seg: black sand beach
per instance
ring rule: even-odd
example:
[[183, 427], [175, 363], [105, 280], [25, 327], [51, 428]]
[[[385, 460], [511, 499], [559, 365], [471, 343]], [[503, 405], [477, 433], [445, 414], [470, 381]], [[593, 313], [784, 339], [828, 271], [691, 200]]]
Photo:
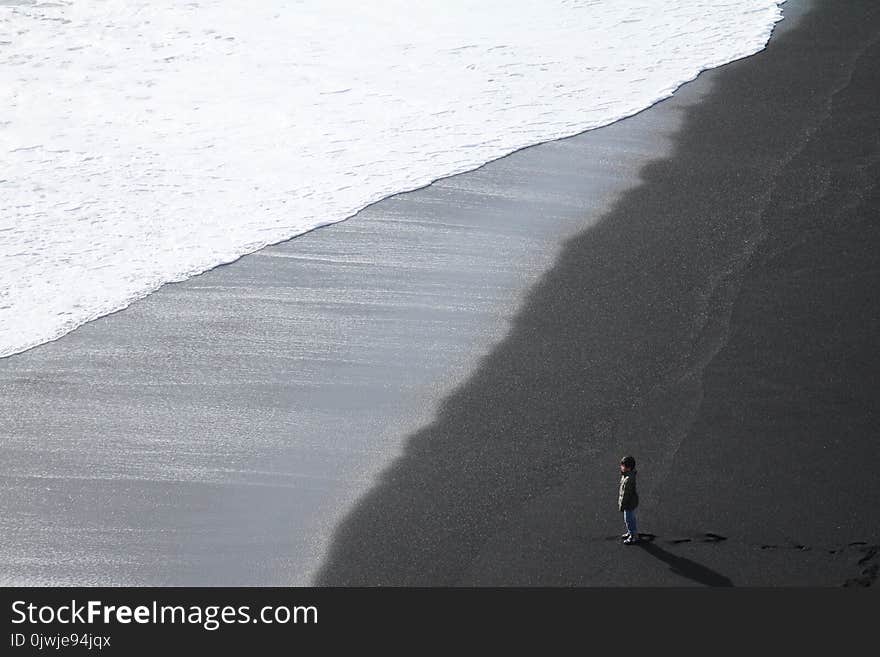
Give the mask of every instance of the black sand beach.
[[[871, 2], [827, 2], [790, 2], [767, 50], [702, 75], [668, 100], [607, 128], [521, 151], [484, 167], [378, 203], [347, 222], [279, 244], [180, 284], [169, 285], [123, 311], [90, 323], [59, 340], [0, 361], [0, 584], [173, 585], [830, 585], [874, 583], [879, 568], [877, 406], [878, 83], [880, 13]], [[621, 521], [616, 508], [617, 460], [628, 451], [639, 459], [643, 547], [620, 546]]]
[[[570, 239], [553, 267], [530, 292], [508, 335], [441, 407], [435, 421], [409, 438], [404, 452], [340, 527], [318, 583], [385, 585], [867, 585], [875, 582], [880, 562], [878, 410], [878, 279], [880, 136], [880, 11], [874, 2], [816, 2], [793, 29], [779, 31], [765, 51], [712, 72], [712, 93], [688, 109], [672, 155], [652, 162], [641, 171], [642, 184], [621, 198], [599, 224]], [[639, 460], [643, 547], [624, 547], [614, 540], [623, 530], [615, 506], [617, 460], [626, 452]]]
[[293, 239], [181, 283], [166, 286], [123, 311], [89, 323], [56, 341], [0, 361], [0, 585], [307, 585], [324, 558], [336, 524], [398, 453], [407, 436], [431, 421], [437, 405], [505, 334], [523, 294], [552, 263], [561, 241], [593, 224], [620, 194], [636, 185], [640, 165], [670, 148], [682, 105], [696, 101], [705, 90], [694, 84], [663, 107], [601, 130], [527, 149], [476, 170], [373, 205], [346, 222]]

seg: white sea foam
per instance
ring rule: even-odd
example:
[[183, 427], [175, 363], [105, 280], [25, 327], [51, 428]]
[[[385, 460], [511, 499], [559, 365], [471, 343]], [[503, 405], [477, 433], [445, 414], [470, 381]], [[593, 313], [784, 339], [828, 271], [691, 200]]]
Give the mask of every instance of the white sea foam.
[[55, 339], [89, 320], [120, 309], [170, 281], [182, 280], [267, 245], [346, 218], [373, 201], [479, 165], [524, 146], [602, 126], [652, 105], [704, 70], [762, 50], [782, 12], [775, 0], [682, 1], [668, 0], [444, 0], [440, 1], [264, 0], [256, 3], [107, 0], [48, 2], [2, 0], [0, 12], [0, 357]]

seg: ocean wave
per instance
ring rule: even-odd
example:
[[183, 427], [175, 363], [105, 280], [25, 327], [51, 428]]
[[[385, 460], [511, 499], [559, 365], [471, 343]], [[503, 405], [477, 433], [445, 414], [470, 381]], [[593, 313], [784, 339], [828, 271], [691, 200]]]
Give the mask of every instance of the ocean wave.
[[684, 1], [470, 1], [361, 3], [350, 0], [312, 0], [251, 3], [106, 0], [33, 3], [0, 1], [0, 199], [0, 358], [60, 337], [83, 323], [121, 309], [170, 282], [183, 280], [260, 248], [345, 219], [377, 200], [471, 169], [523, 147], [605, 125], [650, 107], [703, 70], [761, 51], [782, 14], [777, 0]]

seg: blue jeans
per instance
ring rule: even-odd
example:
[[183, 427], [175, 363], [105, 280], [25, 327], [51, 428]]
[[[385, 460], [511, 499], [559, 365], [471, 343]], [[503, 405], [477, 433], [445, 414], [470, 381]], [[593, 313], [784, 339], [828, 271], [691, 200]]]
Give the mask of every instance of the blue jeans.
[[638, 538], [637, 521], [635, 510], [623, 510], [624, 521], [628, 532], [633, 538]]

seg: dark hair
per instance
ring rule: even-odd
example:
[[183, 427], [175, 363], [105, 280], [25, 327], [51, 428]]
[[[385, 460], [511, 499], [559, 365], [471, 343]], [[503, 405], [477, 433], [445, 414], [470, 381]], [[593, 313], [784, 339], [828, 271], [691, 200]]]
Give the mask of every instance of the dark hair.
[[621, 459], [620, 464], [625, 466], [631, 469], [635, 469], [636, 462], [633, 456], [626, 456]]

